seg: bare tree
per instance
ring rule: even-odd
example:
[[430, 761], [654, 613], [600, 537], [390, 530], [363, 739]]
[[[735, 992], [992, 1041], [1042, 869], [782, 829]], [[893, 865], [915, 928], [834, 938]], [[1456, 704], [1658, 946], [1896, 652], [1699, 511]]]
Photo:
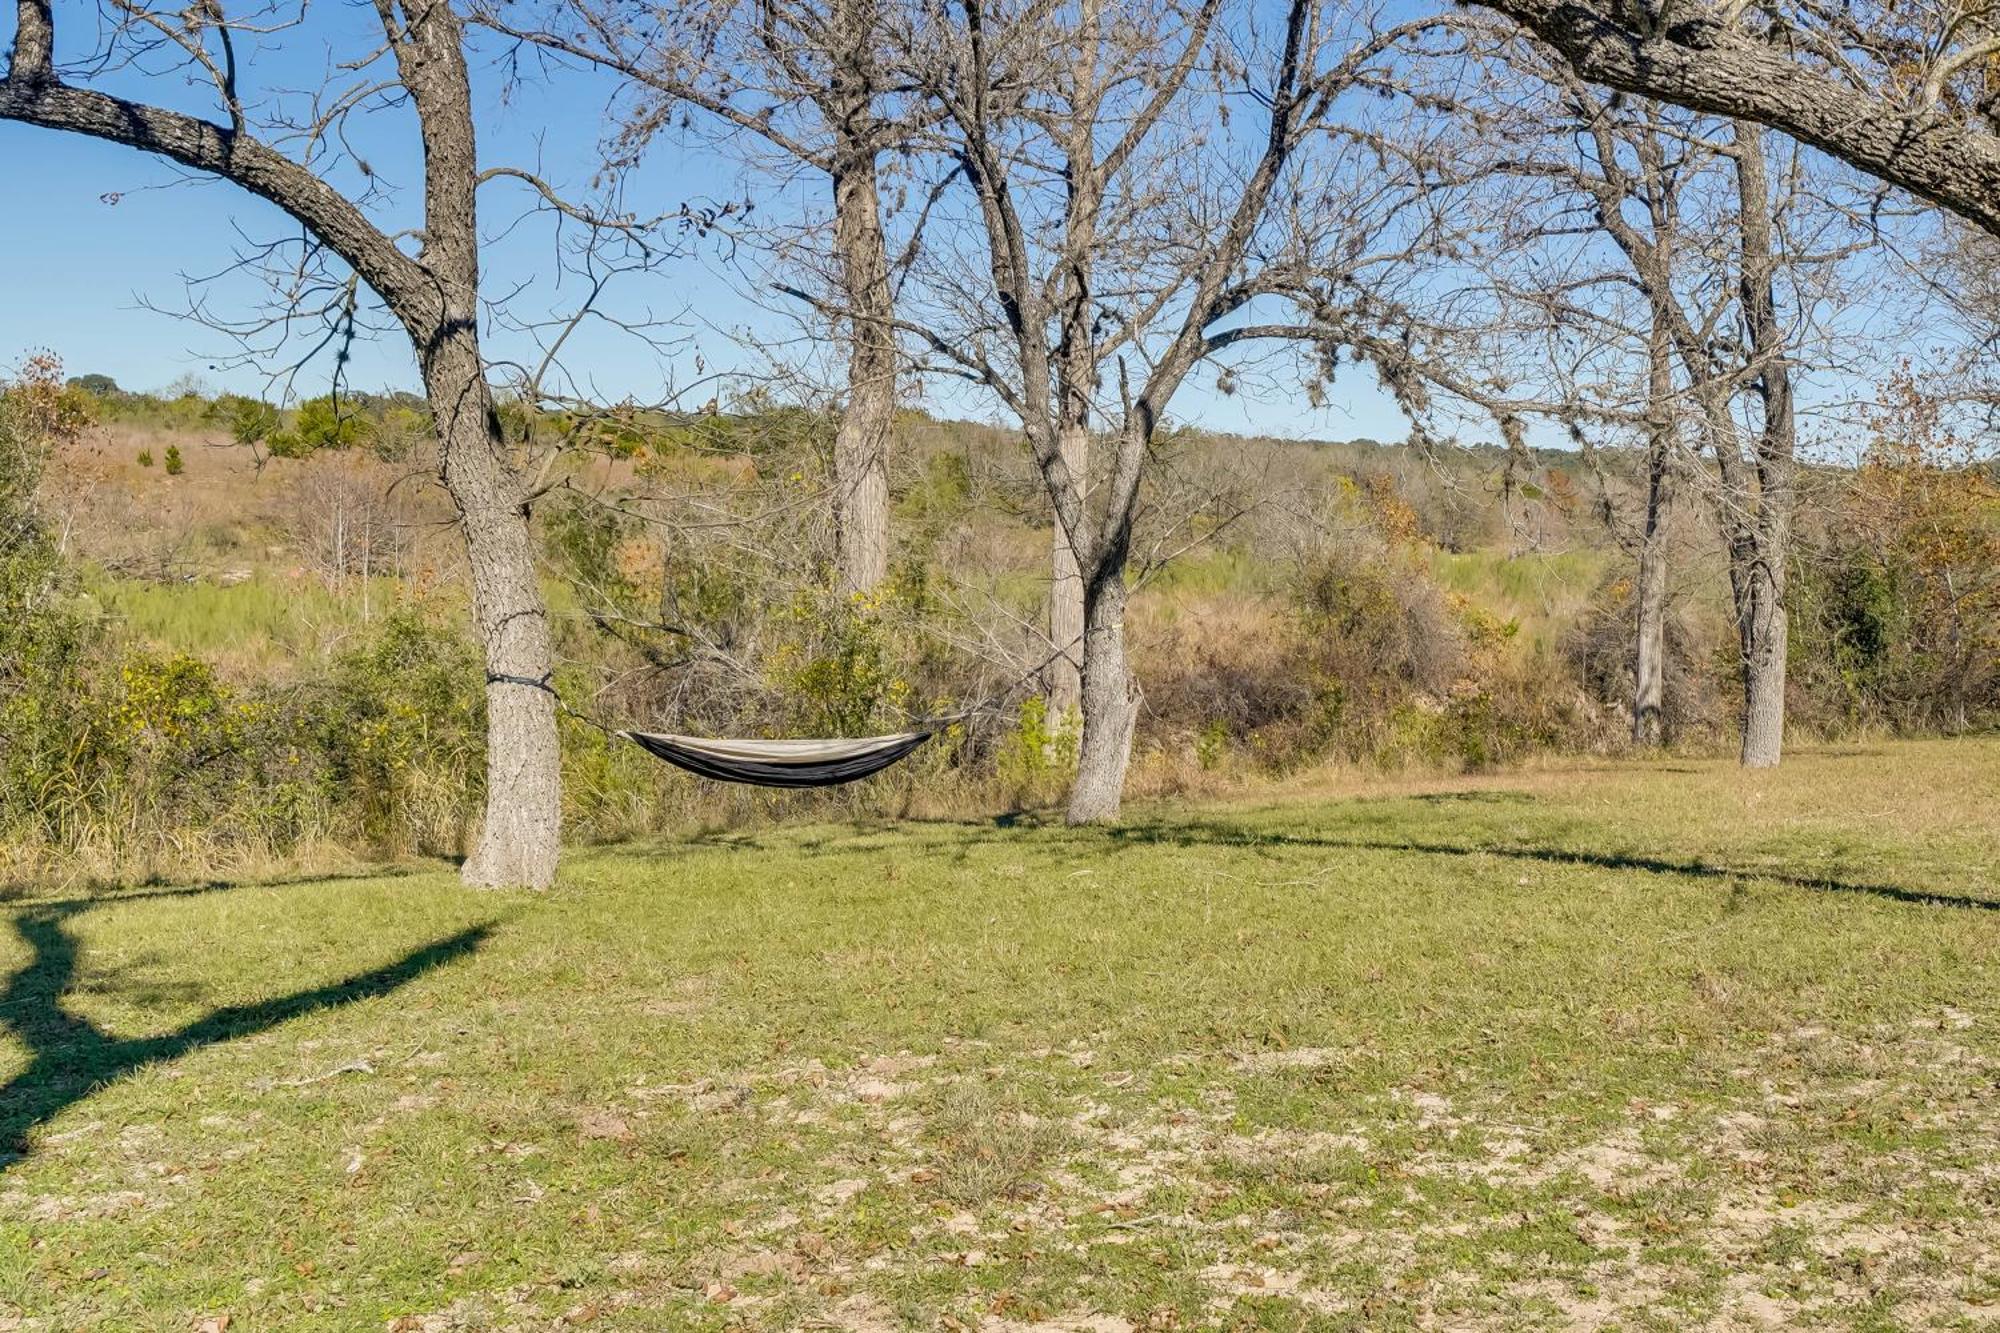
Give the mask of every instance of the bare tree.
[[[971, 209], [950, 228], [966, 248], [939, 245], [927, 264], [924, 301], [898, 317], [930, 350], [929, 366], [984, 387], [1021, 423], [1081, 590], [1081, 634], [1052, 648], [1078, 652], [1083, 735], [1067, 818], [1078, 824], [1117, 816], [1140, 697], [1125, 651], [1127, 570], [1154, 438], [1174, 396], [1198, 366], [1234, 346], [1263, 339], [1341, 342], [1343, 322], [1361, 324], [1368, 291], [1355, 275], [1382, 256], [1368, 249], [1385, 225], [1356, 202], [1364, 197], [1397, 221], [1409, 199], [1387, 181], [1374, 134], [1331, 135], [1334, 106], [1354, 89], [1394, 93], [1393, 53], [1440, 19], [1390, 29], [1308, 0], [1287, 4], [1275, 42], [1263, 46], [1253, 16], [1212, 0], [1169, 6], [1090, 0], [1065, 10], [970, 0], [915, 15], [906, 42], [914, 78], [941, 110], [940, 150], [960, 169]], [[1361, 162], [1303, 161], [1302, 150], [1316, 140], [1355, 148]], [[1094, 485], [1080, 455], [1094, 434], [1112, 447]], [[1249, 318], [1254, 302], [1290, 308], [1299, 317], [1271, 323]], [[1226, 124], [1248, 104], [1250, 126], [1239, 134]]]
[[518, 16], [519, 5], [482, 5], [481, 21], [518, 39], [621, 75], [637, 90], [636, 105], [624, 119], [615, 149], [633, 155], [692, 108], [732, 143], [760, 145], [784, 162], [824, 176], [830, 189], [832, 248], [824, 298], [789, 281], [781, 286], [845, 328], [846, 394], [833, 449], [833, 495], [839, 581], [850, 593], [872, 591], [887, 574], [890, 552], [888, 467], [898, 401], [899, 366], [895, 332], [892, 260], [883, 189], [884, 159], [909, 141], [913, 129], [884, 49], [882, 0], [723, 0], [704, 7], [648, 0], [582, 0], [550, 5], [530, 22]]
[[1760, 412], [1748, 458], [1719, 438], [1713, 446], [1723, 488], [1725, 535], [1744, 677], [1741, 759], [1745, 767], [1775, 767], [1782, 754], [1788, 643], [1785, 597], [1796, 496], [1797, 433], [1788, 335], [1779, 318], [1776, 293], [1779, 263], [1771, 188], [1761, 128], [1738, 120], [1732, 157], [1739, 194], [1739, 284], [1745, 360]]
[[[110, 8], [103, 49], [66, 67], [55, 64], [55, 22], [49, 0], [16, 0], [17, 28], [6, 79], [0, 81], [0, 119], [121, 143], [230, 182], [278, 207], [304, 230], [297, 272], [321, 271], [331, 259], [353, 276], [329, 282], [352, 323], [356, 279], [378, 297], [413, 346], [436, 431], [439, 476], [456, 509], [470, 569], [474, 622], [486, 655], [488, 752], [484, 822], [462, 873], [468, 884], [546, 886], [554, 877], [560, 846], [561, 794], [550, 628], [536, 572], [528, 522], [538, 486], [504, 440], [481, 346], [481, 293], [477, 193], [486, 182], [512, 180], [577, 222], [607, 221], [565, 202], [538, 175], [512, 166], [479, 166], [465, 30], [448, 0], [375, 0], [381, 40], [345, 62], [328, 62], [346, 81], [322, 89], [305, 121], [290, 115], [282, 95], [255, 96], [238, 45], [280, 41], [304, 20], [269, 9], [231, 18], [215, 0], [187, 10], [151, 9], [123, 0]], [[423, 154], [422, 225], [410, 233], [369, 216], [384, 201], [367, 165], [344, 173], [365, 183], [357, 194], [342, 193], [343, 137], [350, 116], [398, 103], [412, 111]], [[214, 118], [128, 100], [91, 86], [99, 77], [148, 72], [178, 98], [185, 74], [205, 89]]]
[[[1781, 755], [1784, 707], [1786, 573], [1791, 554], [1798, 435], [1794, 366], [1838, 367], [1820, 309], [1845, 310], [1857, 297], [1844, 283], [1845, 262], [1858, 248], [1853, 221], [1833, 202], [1833, 183], [1796, 147], [1774, 181], [1763, 135], [1754, 127], [1599, 93], [1544, 47], [1515, 37], [1490, 49], [1469, 116], [1467, 155], [1515, 193], [1486, 207], [1501, 220], [1482, 250], [1506, 316], [1490, 320], [1485, 341], [1502, 343], [1501, 377], [1551, 379], [1541, 389], [1598, 463], [1589, 421], [1641, 435], [1641, 516], [1626, 518], [1600, 466], [1601, 509], [1637, 557], [1633, 717], [1635, 740], [1656, 740], [1664, 687], [1668, 507], [1677, 490], [1691, 489], [1705, 502], [1723, 538], [1741, 652], [1744, 764], [1767, 767]], [[1841, 340], [1857, 348], [1868, 342], [1849, 329]]]
[[[1683, 200], [1718, 159], [1691, 115], [1671, 121], [1659, 105], [1639, 98], [1616, 104], [1604, 100], [1566, 68], [1531, 44], [1504, 43], [1496, 74], [1526, 73], [1528, 93], [1511, 111], [1498, 173], [1553, 187], [1526, 223], [1508, 231], [1494, 251], [1518, 271], [1522, 255], [1531, 256], [1528, 277], [1502, 277], [1511, 297], [1542, 309], [1549, 327], [1551, 362], [1599, 368], [1600, 352], [1610, 353], [1593, 396], [1633, 402], [1642, 455], [1636, 513], [1629, 513], [1581, 421], [1570, 421], [1597, 479], [1600, 514], [1635, 560], [1632, 726], [1635, 743], [1655, 746], [1665, 739], [1666, 632], [1671, 558], [1669, 519], [1690, 452], [1683, 435], [1688, 395], [1683, 379], [1708, 393], [1714, 370], [1700, 358], [1677, 358], [1676, 328], [1686, 329], [1686, 344], [1709, 340], [1727, 305], [1726, 288], [1689, 282], [1683, 249], [1702, 267], [1708, 242], [1683, 216]], [[1540, 257], [1550, 239], [1571, 240], [1581, 232], [1607, 239], [1614, 257], [1608, 265], [1549, 264]], [[1584, 348], [1566, 347], [1584, 329]]]
[[1828, 7], [1805, 0], [1698, 0], [1682, 6], [1597, 0], [1468, 0], [1515, 20], [1559, 52], [1585, 79], [1716, 115], [1745, 119], [1778, 129], [1876, 177], [1943, 206], [1992, 234], [2000, 235], [2000, 82], [1992, 73], [2000, 48], [2000, 11], [1969, 0], [1919, 0], [1914, 6], [1877, 1]]

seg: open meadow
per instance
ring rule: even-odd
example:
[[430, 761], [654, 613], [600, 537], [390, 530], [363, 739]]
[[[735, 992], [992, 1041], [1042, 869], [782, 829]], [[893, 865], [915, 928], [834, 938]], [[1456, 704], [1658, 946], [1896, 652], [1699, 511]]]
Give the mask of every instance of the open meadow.
[[314, 882], [173, 885], [10, 899], [0, 940], [0, 1327], [12, 1329], [710, 1329], [1977, 1328], [2000, 1313], [2000, 742], [1989, 739], [1808, 749], [1770, 773], [1709, 761], [1579, 764], [1463, 779], [1334, 779], [1277, 804], [1137, 807], [1123, 825], [1076, 831], [1029, 821], [795, 827], [576, 853], [549, 893], [468, 891], [446, 867]]

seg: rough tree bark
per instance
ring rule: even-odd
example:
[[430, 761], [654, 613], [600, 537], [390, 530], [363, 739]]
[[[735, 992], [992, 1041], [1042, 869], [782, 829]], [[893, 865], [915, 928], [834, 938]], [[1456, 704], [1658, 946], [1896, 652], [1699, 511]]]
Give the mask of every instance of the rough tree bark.
[[549, 623], [537, 577], [522, 484], [508, 465], [475, 336], [465, 327], [440, 330], [422, 361], [427, 392], [436, 414], [442, 479], [460, 518], [472, 581], [474, 621], [485, 653], [487, 729], [486, 799], [480, 835], [462, 871], [465, 882], [482, 887], [548, 886], [555, 876], [561, 833], [560, 751], [554, 695], [531, 682], [548, 682], [553, 663]]
[[848, 303], [849, 343], [847, 399], [836, 436], [834, 457], [835, 517], [841, 590], [852, 594], [872, 592], [887, 576], [890, 549], [888, 459], [897, 403], [897, 353], [886, 241], [880, 215], [877, 153], [873, 145], [844, 145], [837, 153], [832, 175], [836, 248]]
[[1665, 741], [1664, 688], [1666, 661], [1665, 631], [1669, 564], [1666, 524], [1673, 491], [1677, 425], [1671, 353], [1666, 329], [1657, 319], [1648, 341], [1649, 407], [1646, 502], [1639, 539], [1636, 584], [1636, 635], [1633, 740], [1643, 746], [1657, 746]]
[[479, 269], [475, 198], [480, 179], [460, 21], [445, 0], [377, 0], [376, 8], [402, 83], [416, 109], [425, 153], [425, 220], [420, 251], [412, 258], [324, 179], [248, 134], [231, 83], [221, 87], [233, 123], [228, 127], [63, 83], [52, 67], [53, 28], [46, 0], [18, 0], [16, 41], [7, 77], [0, 81], [0, 118], [123, 143], [227, 180], [281, 207], [343, 260], [382, 298], [412, 340], [434, 415], [442, 481], [461, 517], [488, 677], [488, 776], [484, 823], [463, 875], [471, 884], [545, 887], [554, 877], [560, 846], [560, 778], [554, 698], [546, 689], [493, 677], [546, 683], [552, 664], [548, 625], [529, 544], [526, 490], [509, 462], [493, 406], [477, 331]]
[[1746, 768], [1772, 767], [1780, 762], [1784, 727], [1787, 656], [1786, 578], [1795, 498], [1795, 424], [1791, 379], [1775, 297], [1777, 254], [1774, 246], [1769, 183], [1760, 127], [1738, 120], [1734, 155], [1740, 208], [1740, 299], [1763, 417], [1752, 461], [1757, 481], [1753, 489], [1734, 450], [1718, 448], [1717, 457], [1723, 472], [1731, 581], [1742, 655], [1744, 690], [1741, 761]]
[[[1780, 23], [1764, 35], [1736, 26], [1735, 15], [1762, 12], [1744, 7], [1684, 11], [1663, 22], [1660, 7], [1593, 0], [1465, 0], [1511, 18], [1553, 47], [1587, 80], [1699, 111], [1754, 121], [1778, 130], [1954, 212], [1990, 233], [2000, 237], [2000, 135], [1948, 114], [1939, 104], [1944, 80], [1980, 69], [1994, 55], [1994, 43], [1977, 24], [1957, 25], [1974, 36], [1964, 42], [1939, 40], [1932, 49], [1916, 51], [1913, 44], [1882, 43], [1883, 63], [1859, 68], [1853, 83], [1795, 53], [1837, 45], [1844, 53], [1862, 32], [1845, 7], [1829, 12], [1828, 30], [1795, 42]], [[1921, 93], [1913, 100], [1892, 100], [1891, 88]]]
[[[1082, 707], [1082, 670], [1085, 630], [1085, 584], [1077, 548], [1063, 522], [1052, 522], [1051, 554], [1052, 562], [1049, 620], [1050, 652], [1061, 655], [1053, 657], [1046, 674], [1049, 715], [1052, 721], [1059, 721]], [[1079, 508], [1087, 504], [1088, 494], [1082, 492], [1088, 472], [1089, 435], [1086, 428], [1068, 424], [1058, 433], [1058, 450], [1072, 479], [1079, 488]]]
[[1127, 594], [1122, 568], [1109, 578], [1102, 576], [1086, 589], [1086, 622], [1082, 645], [1082, 728], [1077, 771], [1066, 815], [1072, 825], [1114, 820], [1119, 814], [1140, 698], [1127, 656], [1124, 623]]

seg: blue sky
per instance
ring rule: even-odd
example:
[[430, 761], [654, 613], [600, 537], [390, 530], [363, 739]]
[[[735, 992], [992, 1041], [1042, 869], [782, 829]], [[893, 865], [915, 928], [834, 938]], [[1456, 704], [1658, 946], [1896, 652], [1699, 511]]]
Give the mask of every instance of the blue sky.
[[[71, 373], [107, 373], [129, 388], [158, 389], [191, 374], [211, 388], [267, 392], [267, 371], [231, 362], [238, 350], [229, 337], [166, 314], [189, 301], [188, 279], [227, 272], [241, 247], [297, 232], [278, 210], [222, 182], [192, 177], [173, 165], [115, 144], [0, 122], [0, 151], [15, 206], [0, 209], [0, 248], [10, 259], [0, 287], [0, 364], [43, 346], [59, 354]], [[652, 399], [707, 372], [768, 366], [768, 357], [741, 345], [742, 334], [797, 355], [799, 324], [758, 296], [757, 275], [712, 237], [656, 273], [622, 284], [615, 309], [625, 318], [670, 319], [677, 343], [667, 355], [601, 326], [581, 330], [565, 359], [585, 371], [595, 394]], [[595, 170], [611, 85], [575, 73], [512, 83], [490, 50], [475, 72], [483, 165], [529, 165], [563, 187], [586, 188]], [[1216, 429], [1307, 437], [1400, 439], [1406, 426], [1391, 401], [1363, 374], [1350, 372], [1327, 407], [1315, 410], [1290, 394], [1219, 394], [1212, 373], [1191, 381], [1174, 403], [1175, 415]], [[705, 201], [753, 197], [764, 214], [793, 215], [818, 180], [751, 171], [699, 141], [659, 143], [631, 185], [626, 205], [647, 213]], [[250, 86], [299, 109], [298, 90], [320, 86], [329, 63], [380, 39], [371, 8], [350, 4], [309, 8], [305, 27], [240, 51]], [[482, 192], [488, 294], [528, 284], [514, 305], [529, 313], [566, 308], [576, 287], [552, 275], [553, 230], [542, 219], [517, 224], [526, 195], [505, 184]], [[379, 214], [409, 221], [418, 154], [407, 115], [388, 111], [354, 127], [354, 142], [379, 179], [405, 187]], [[398, 334], [356, 344], [346, 378], [354, 388], [414, 387], [415, 367]], [[199, 90], [161, 64], [92, 83], [124, 95], [208, 114]], [[58, 60], [86, 58], [100, 30], [94, 5], [57, 0]], [[239, 274], [208, 282], [198, 292], [211, 310], [231, 318], [255, 315], [266, 293], [259, 280]], [[999, 419], [990, 404], [934, 391], [926, 405], [943, 414]], [[531, 342], [496, 329], [487, 338], [493, 355], [526, 358]], [[300, 393], [323, 391], [334, 368], [324, 355], [295, 381]], [[361, 177], [349, 170], [342, 183], [354, 189]]]
[[[296, 341], [261, 366], [237, 364], [238, 349], [225, 335], [164, 313], [189, 301], [188, 278], [228, 273], [241, 247], [298, 233], [277, 209], [223, 182], [194, 178], [166, 161], [87, 138], [0, 122], [0, 150], [13, 206], [0, 209], [0, 248], [9, 260], [0, 290], [0, 366], [42, 346], [57, 352], [72, 373], [105, 372], [132, 389], [159, 389], [190, 374], [210, 388], [272, 394], [270, 372], [306, 346]], [[653, 400], [719, 372], [757, 373], [772, 364], [759, 343], [794, 361], [806, 353], [797, 316], [772, 295], [755, 261], [713, 236], [687, 239], [685, 253], [615, 288], [608, 309], [625, 320], [665, 321], [673, 345], [664, 351], [601, 324], [586, 326], [567, 344], [565, 359], [590, 397]], [[497, 44], [480, 48], [474, 70], [482, 164], [529, 167], [567, 191], [586, 192], [598, 167], [613, 84], [572, 70], [511, 80]], [[1249, 392], [1219, 393], [1213, 370], [1198, 371], [1172, 404], [1173, 416], [1219, 430], [1310, 438], [1403, 438], [1407, 423], [1370, 373], [1348, 367], [1322, 409], [1253, 375]], [[698, 137], [659, 140], [629, 183], [623, 206], [645, 215], [727, 200], [754, 200], [761, 217], [793, 218], [820, 205], [821, 177], [754, 167]], [[372, 6], [347, 2], [309, 6], [303, 26], [238, 48], [253, 98], [298, 116], [332, 64], [380, 43]], [[522, 219], [529, 197], [520, 186], [502, 182], [481, 192], [487, 294], [512, 293], [510, 308], [525, 318], [571, 308], [578, 284], [552, 261], [557, 234], [547, 216]], [[348, 142], [389, 190], [371, 214], [397, 228], [414, 223], [418, 151], [410, 115], [394, 108], [352, 123]], [[162, 63], [90, 80], [96, 87], [204, 115], [213, 104], [176, 69]], [[399, 332], [357, 343], [345, 382], [361, 389], [415, 387], [415, 367]], [[197, 294], [219, 316], [253, 317], [270, 298], [260, 280], [240, 272], [201, 285]], [[59, 61], [88, 58], [100, 31], [96, 7], [82, 0], [57, 0]], [[924, 405], [941, 414], [1006, 422], [982, 396], [932, 385]], [[493, 327], [486, 344], [494, 358], [532, 359], [533, 338]], [[324, 354], [292, 382], [300, 395], [325, 391], [335, 367]], [[1852, 390], [1809, 384], [1807, 401], [1843, 402]], [[352, 193], [364, 187], [362, 173], [348, 162], [334, 180]], [[1562, 443], [1557, 431], [1537, 429], [1537, 443]], [[692, 403], [714, 392], [705, 381]]]
[[[297, 231], [275, 208], [219, 181], [192, 178], [175, 166], [115, 144], [0, 122], [0, 151], [16, 206], [0, 209], [0, 250], [10, 257], [0, 295], [0, 363], [42, 346], [58, 353], [71, 373], [104, 372], [131, 389], [158, 389], [191, 374], [212, 388], [267, 392], [266, 371], [231, 362], [237, 349], [228, 337], [166, 314], [189, 301], [188, 279], [226, 272], [245, 241], [268, 241]], [[741, 334], [796, 354], [799, 326], [758, 297], [756, 275], [712, 237], [660, 271], [621, 285], [620, 315], [673, 321], [677, 344], [667, 355], [601, 326], [581, 331], [565, 360], [584, 369], [596, 394], [650, 399], [707, 371], [761, 368], [769, 358], [739, 344]], [[586, 187], [596, 167], [610, 87], [574, 73], [511, 84], [490, 58], [476, 72], [482, 163], [532, 166], [563, 187]], [[1390, 400], [1357, 373], [1324, 410], [1284, 396], [1222, 395], [1201, 375], [1175, 401], [1176, 416], [1219, 429], [1310, 437], [1401, 437], [1406, 427]], [[816, 182], [754, 172], [698, 141], [658, 144], [628, 192], [628, 207], [650, 213], [693, 202], [753, 197], [761, 211], [789, 216]], [[528, 283], [515, 306], [529, 312], [564, 309], [575, 287], [552, 278], [552, 229], [539, 219], [515, 226], [526, 196], [505, 184], [482, 192], [488, 294]], [[307, 27], [242, 53], [250, 84], [276, 95], [321, 84], [329, 60], [346, 57], [369, 35], [372, 9], [324, 5], [308, 10]], [[416, 147], [406, 115], [390, 111], [356, 128], [355, 142], [380, 179], [406, 185], [416, 177]], [[399, 336], [385, 335], [355, 345], [347, 382], [358, 388], [414, 386], [414, 364]], [[95, 86], [200, 113], [200, 93], [179, 76], [129, 71]], [[231, 317], [254, 315], [265, 292], [257, 280], [238, 273], [200, 288], [208, 308]], [[59, 60], [84, 58], [98, 30], [93, 6], [58, 0]], [[926, 405], [944, 414], [999, 418], [984, 402], [934, 393]], [[531, 343], [496, 329], [488, 347], [497, 356], [527, 357]], [[324, 389], [333, 365], [323, 356], [298, 378], [300, 393]], [[385, 209], [389, 217], [408, 210], [414, 197], [406, 187]]]

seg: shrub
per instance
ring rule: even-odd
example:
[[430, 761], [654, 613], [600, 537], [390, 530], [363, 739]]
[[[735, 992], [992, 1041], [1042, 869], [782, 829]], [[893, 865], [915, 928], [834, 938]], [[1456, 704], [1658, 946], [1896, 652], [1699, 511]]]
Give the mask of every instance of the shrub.
[[268, 448], [273, 457], [302, 458], [324, 449], [343, 450], [366, 444], [373, 432], [370, 423], [353, 404], [329, 395], [306, 400], [298, 407], [289, 426], [268, 432]]
[[401, 607], [380, 621], [368, 639], [336, 658], [332, 668], [331, 697], [321, 715], [320, 741], [330, 773], [359, 823], [358, 834], [384, 850], [449, 854], [457, 851], [484, 795], [484, 715], [483, 668], [477, 647], [461, 628], [418, 607]]
[[[1556, 650], [1561, 666], [1589, 698], [1629, 728], [1637, 671], [1637, 601], [1634, 580], [1622, 573], [1603, 579], [1574, 623], [1559, 638]], [[1662, 730], [1667, 742], [1711, 741], [1723, 736], [1730, 724], [1732, 703], [1724, 695], [1729, 669], [1722, 645], [1679, 604], [1670, 604], [1664, 627]]]
[[281, 416], [277, 408], [263, 400], [235, 394], [225, 394], [218, 397], [212, 405], [212, 416], [227, 428], [235, 444], [248, 446], [263, 442], [280, 428]]
[[183, 474], [185, 467], [183, 456], [177, 444], [169, 444], [164, 455], [164, 472], [170, 476], [178, 476]]
[[1050, 800], [1075, 771], [1080, 743], [1080, 719], [1073, 713], [1051, 718], [1046, 698], [1031, 695], [1021, 703], [1015, 725], [1002, 738], [995, 756], [995, 769], [1002, 783], [1017, 804]]
[[844, 597], [831, 594], [800, 593], [782, 613], [781, 639], [772, 653], [768, 675], [785, 703], [792, 727], [808, 735], [865, 735], [886, 714], [908, 709], [913, 694], [909, 682], [893, 669], [880, 618], [886, 595]]

